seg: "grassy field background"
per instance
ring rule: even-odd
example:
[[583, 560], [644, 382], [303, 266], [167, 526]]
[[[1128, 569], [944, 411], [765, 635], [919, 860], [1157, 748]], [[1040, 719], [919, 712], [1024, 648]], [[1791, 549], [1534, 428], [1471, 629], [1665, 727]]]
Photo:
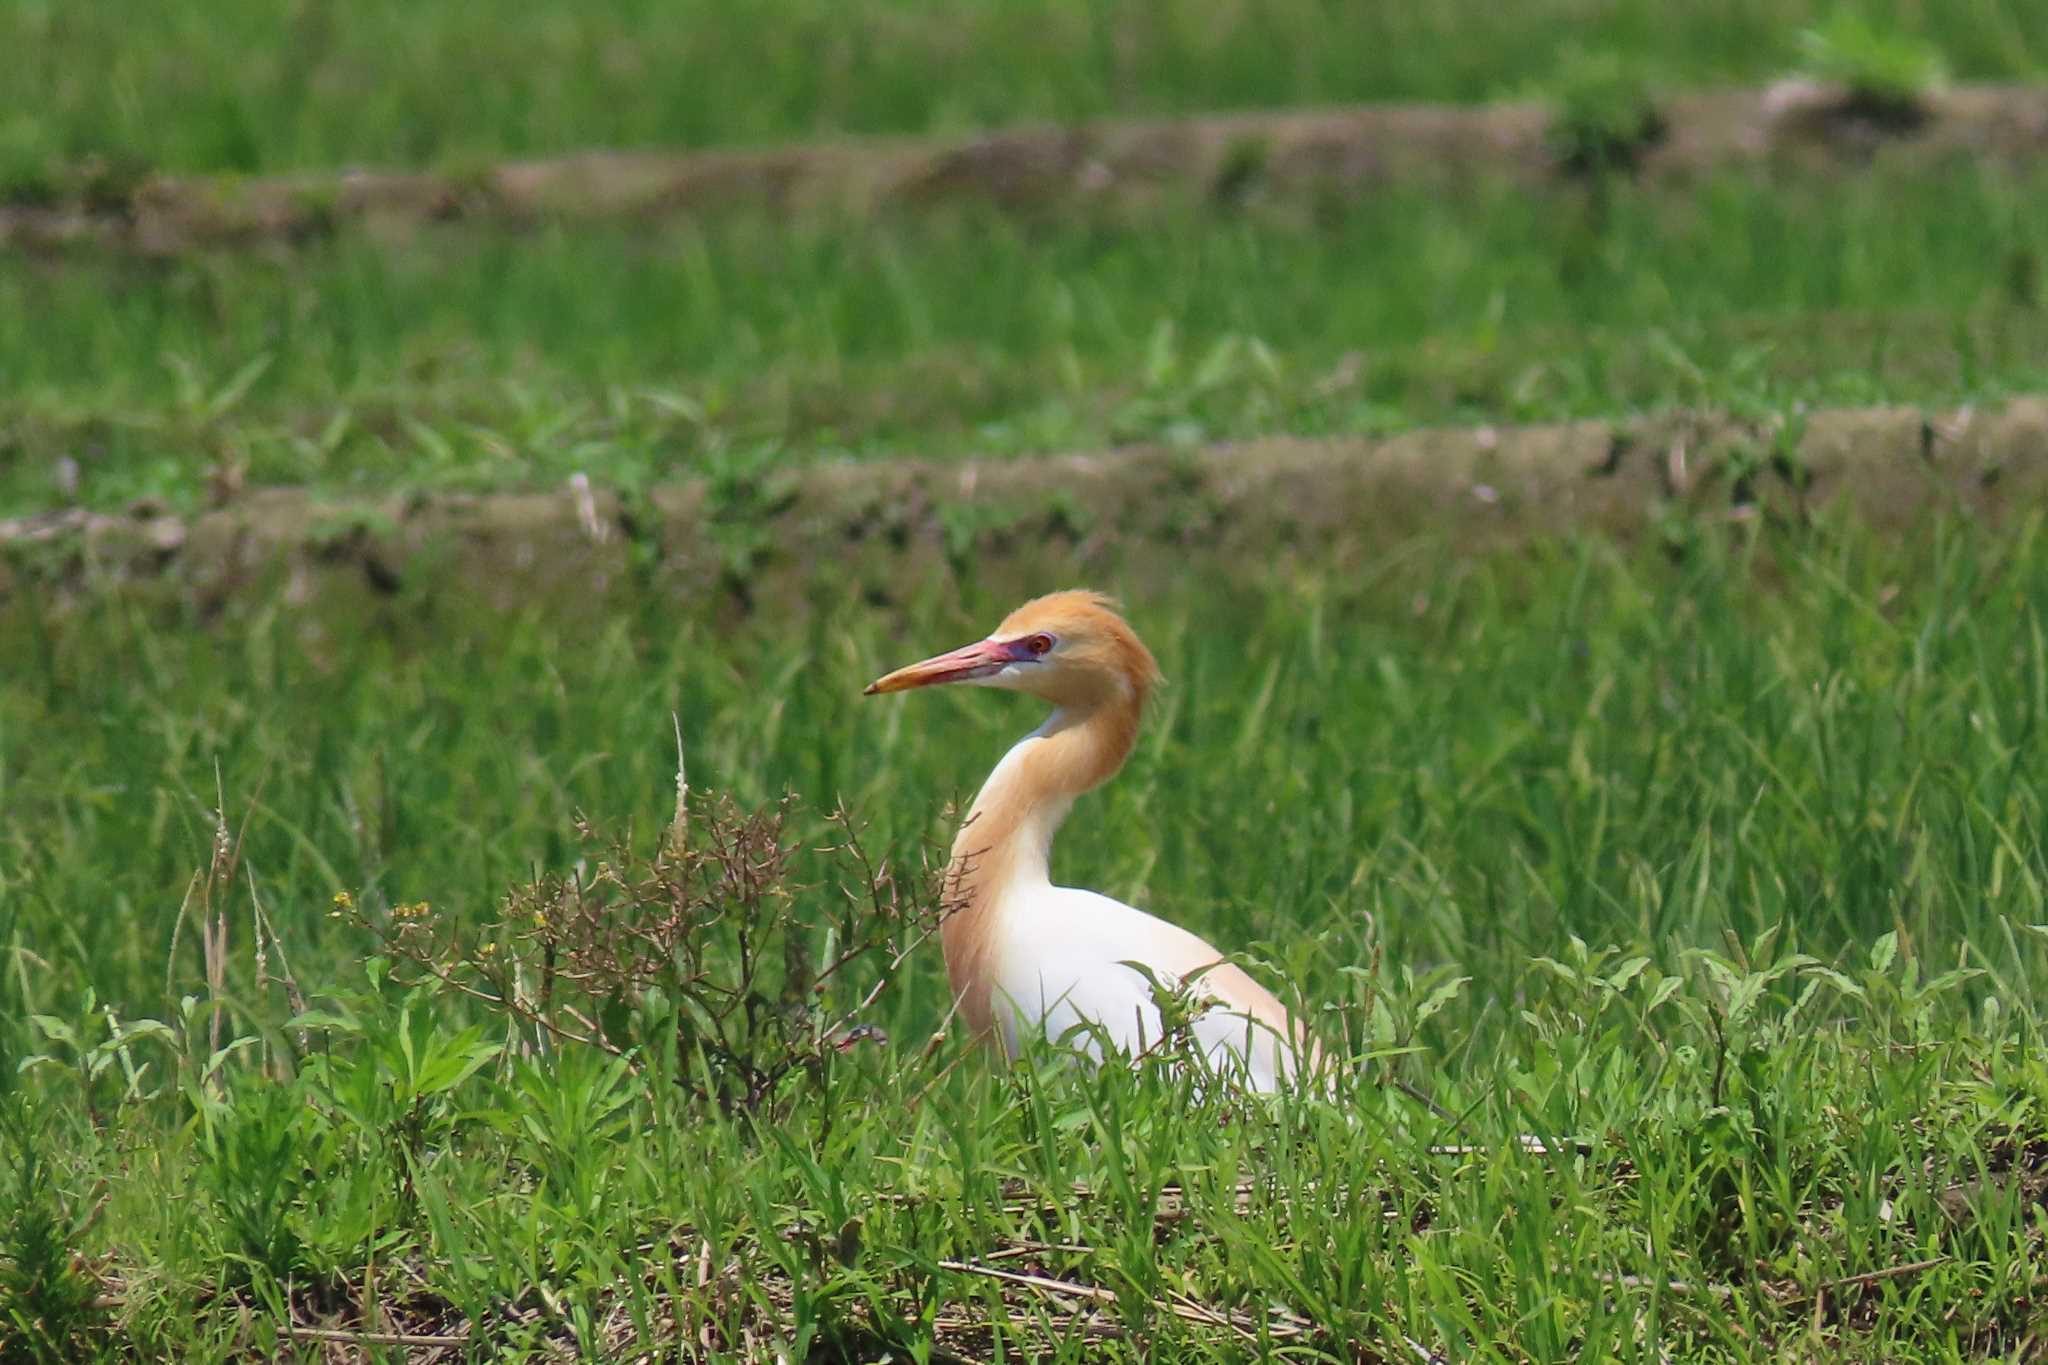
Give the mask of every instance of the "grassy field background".
[[1846, 8], [1869, 16], [1881, 31], [1932, 44], [1963, 79], [2031, 79], [2048, 60], [2048, 20], [2026, 0], [1882, 0], [1849, 8], [1820, 0], [1657, 3], [1652, 0], [1559, 0], [1509, 9], [1463, 0], [1416, 9], [1297, 0], [1239, 0], [1220, 6], [1192, 0], [980, 0], [942, 7], [927, 0], [774, 0], [739, 8], [698, 0], [675, 6], [628, 0], [498, 7], [484, 24], [462, 6], [308, 0], [286, 6], [239, 0], [197, 14], [136, 2], [82, 7], [11, 0], [0, 8], [0, 43], [27, 56], [0, 98], [0, 177], [30, 191], [59, 167], [98, 158], [116, 174], [452, 164], [605, 145], [728, 145], [835, 134], [940, 131], [1032, 120], [1375, 100], [1473, 101], [1527, 94], [1553, 84], [1561, 57], [1573, 48], [1616, 53], [1672, 85], [1770, 81], [1800, 65], [1799, 32]]
[[[0, 607], [0, 1359], [2035, 1360], [2048, 1147], [2039, 1001], [2048, 978], [2042, 751], [2048, 706], [2048, 553], [2036, 508], [1882, 535], [1829, 513], [1696, 523], [1674, 506], [1633, 546], [1551, 531], [1509, 550], [1358, 532], [1331, 560], [1208, 561], [1126, 604], [1171, 679], [1129, 770], [1083, 805], [1059, 844], [1058, 877], [1154, 908], [1234, 949], [1293, 997], [1344, 1063], [1330, 1096], [1255, 1105], [1160, 1065], [1090, 1070], [1049, 1052], [1006, 1071], [943, 1030], [947, 1000], [922, 869], [991, 762], [1037, 715], [986, 693], [860, 698], [882, 669], [975, 636], [1042, 583], [1001, 560], [865, 597], [838, 563], [766, 608], [637, 576], [591, 610], [483, 608], [477, 586], [412, 573], [385, 590], [306, 597], [287, 577], [195, 601], [24, 574]], [[420, 232], [145, 259], [77, 250], [0, 258], [0, 519], [147, 501], [183, 510], [277, 484], [347, 495], [557, 486], [574, 472], [608, 488], [907, 453], [944, 459], [1697, 408], [1770, 420], [1823, 404], [1977, 404], [2044, 388], [2044, 182], [2025, 167], [1891, 175], [1878, 163], [1819, 184], [1776, 173], [1639, 187], [1622, 178], [1056, 220], [990, 213]], [[30, 55], [0, 95], [0, 181], [27, 199], [72, 176], [464, 163], [599, 144], [709, 145], [1229, 106], [1545, 92], [1576, 48], [1673, 84], [1768, 80], [1801, 62], [1801, 29], [1850, 17], [1971, 79], [2037, 76], [2048, 20], [2017, 0], [1855, 6], [1583, 4], [1347, 9], [1306, 1], [705, 6], [214, 5], [206, 13], [0, 1], [0, 42]], [[749, 815], [794, 790], [779, 852]], [[675, 823], [678, 738], [694, 796]], [[598, 933], [630, 910], [647, 940]]]
[[1022, 222], [988, 213], [947, 214], [856, 230], [844, 223], [747, 221], [650, 232], [615, 227], [516, 234], [450, 229], [396, 246], [348, 238], [279, 256], [213, 254], [167, 262], [81, 258], [0, 261], [0, 363], [12, 382], [0, 405], [0, 516], [73, 502], [103, 509], [143, 495], [187, 507], [208, 498], [224, 468], [248, 482], [363, 492], [391, 487], [554, 487], [574, 472], [626, 488], [701, 474], [733, 459], [799, 460], [872, 454], [1007, 455], [1280, 433], [1375, 432], [1429, 424], [1523, 422], [1699, 405], [1778, 414], [1802, 405], [1981, 401], [2043, 384], [2042, 264], [2048, 255], [2048, 187], [2036, 176], [1957, 167], [1945, 173], [1805, 186], [1721, 178], [1684, 192], [1481, 189], [1458, 197], [1400, 191], [1334, 207], [1318, 220], [1197, 210], [1132, 224]]

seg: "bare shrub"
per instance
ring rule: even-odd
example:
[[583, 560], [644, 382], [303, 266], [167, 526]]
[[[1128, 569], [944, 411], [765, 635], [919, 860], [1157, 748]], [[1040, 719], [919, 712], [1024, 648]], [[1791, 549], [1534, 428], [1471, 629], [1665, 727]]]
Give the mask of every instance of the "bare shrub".
[[545, 874], [511, 891], [484, 922], [466, 925], [424, 903], [396, 906], [388, 918], [357, 917], [377, 934], [399, 977], [440, 983], [505, 1018], [518, 1047], [539, 1053], [565, 1044], [591, 1047], [644, 1064], [657, 1058], [674, 1060], [677, 1080], [698, 1099], [726, 1110], [779, 1112], [803, 1079], [821, 1084], [833, 1056], [883, 1037], [867, 1018], [911, 952], [939, 922], [941, 879], [928, 853], [908, 879], [869, 855], [850, 814], [840, 806], [816, 821], [824, 837], [807, 843], [791, 834], [803, 815], [794, 797], [748, 811], [721, 795], [693, 793], [679, 780], [677, 812], [650, 856], [635, 851], [632, 835], [605, 837], [580, 816], [575, 827], [587, 854], [571, 872]]

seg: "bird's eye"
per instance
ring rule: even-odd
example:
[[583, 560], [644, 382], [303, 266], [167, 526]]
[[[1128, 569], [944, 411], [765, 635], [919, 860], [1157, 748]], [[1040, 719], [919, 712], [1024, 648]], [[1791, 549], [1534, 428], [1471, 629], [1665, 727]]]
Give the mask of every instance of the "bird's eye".
[[1027, 649], [1035, 656], [1042, 656], [1051, 651], [1055, 643], [1054, 638], [1048, 634], [1040, 633], [1029, 638], [1026, 642]]

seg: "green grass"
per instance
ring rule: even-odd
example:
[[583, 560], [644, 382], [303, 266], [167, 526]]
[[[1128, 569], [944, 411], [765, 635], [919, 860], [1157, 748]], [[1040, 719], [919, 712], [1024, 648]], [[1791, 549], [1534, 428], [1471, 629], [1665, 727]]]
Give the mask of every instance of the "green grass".
[[[935, 947], [809, 979], [848, 945], [903, 944], [930, 900], [918, 868], [1031, 707], [972, 691], [862, 700], [881, 669], [977, 634], [1026, 591], [999, 562], [867, 600], [830, 564], [790, 610], [620, 585], [598, 613], [495, 614], [426, 575], [360, 601], [256, 581], [185, 609], [19, 580], [0, 633], [0, 1361], [312, 1357], [307, 1327], [411, 1336], [330, 1346], [351, 1358], [618, 1358], [1719, 1360], [2024, 1358], [2040, 1335], [2043, 1189], [2048, 545], [2023, 507], [2005, 530], [1936, 521], [1886, 539], [1843, 525], [1693, 525], [1673, 511], [1641, 547], [1553, 540], [1486, 556], [1427, 541], [1345, 548], [1327, 561], [1195, 571], [1128, 606], [1171, 679], [1132, 763], [1063, 833], [1058, 875], [1168, 914], [1285, 984], [1345, 1066], [1333, 1098], [1254, 1106], [1160, 1066], [1095, 1071], [1050, 1054], [1007, 1072], [951, 1036]], [[470, 231], [146, 262], [79, 252], [0, 260], [0, 517], [146, 497], [189, 508], [241, 480], [331, 494], [651, 481], [836, 457], [957, 456], [1715, 407], [1762, 417], [1807, 404], [1976, 401], [2048, 386], [2048, 181], [1964, 167], [1903, 179], [1878, 170], [1821, 184], [1725, 178], [1651, 194], [1619, 182], [1046, 220], [949, 211], [900, 219]], [[1640, 126], [1639, 86], [1765, 79], [1820, 57], [1894, 73], [1934, 50], [1957, 79], [2039, 76], [2048, 10], [2014, 1], [1334, 7], [1319, 0], [595, 5], [64, 5], [1, 0], [0, 184], [23, 196], [80, 172], [114, 189], [145, 172], [474, 162], [601, 143], [708, 144], [1326, 100], [1557, 94], [1595, 162]], [[761, 807], [792, 788], [789, 866], [705, 792]], [[679, 729], [698, 798], [683, 844], [670, 835]], [[878, 982], [865, 1042], [824, 1026]], [[883, 882], [824, 815], [843, 800]], [[607, 904], [648, 937], [597, 941]]]
[[[1400, 546], [1358, 574], [1198, 583], [1129, 606], [1171, 680], [1130, 769], [1085, 803], [1059, 844], [1059, 876], [1163, 911], [1289, 978], [1359, 1070], [1339, 1101], [1247, 1109], [1166, 1076], [1045, 1064], [1006, 1078], [953, 1042], [926, 1053], [945, 999], [936, 951], [916, 951], [872, 1016], [889, 1034], [781, 1087], [760, 1122], [696, 1105], [657, 1029], [633, 1070], [583, 1048], [517, 1061], [502, 1017], [450, 992], [411, 997], [363, 965], [369, 942], [330, 906], [342, 890], [372, 919], [424, 900], [446, 924], [488, 928], [502, 892], [575, 859], [574, 812], [651, 841], [673, 802], [674, 712], [697, 787], [852, 805], [869, 848], [911, 861], [1032, 713], [1015, 699], [968, 691], [863, 701], [859, 686], [887, 666], [987, 628], [1011, 589], [921, 590], [890, 616], [823, 593], [812, 612], [717, 624], [663, 599], [587, 621], [475, 617], [446, 593], [320, 621], [262, 597], [207, 627], [118, 607], [14, 604], [0, 640], [0, 1137], [0, 1347], [19, 1355], [266, 1356], [289, 1320], [463, 1333], [495, 1359], [571, 1342], [594, 1356], [701, 1340], [760, 1357], [810, 1346], [1090, 1358], [1248, 1358], [1257, 1343], [1155, 1306], [1205, 1304], [1304, 1358], [1402, 1355], [1408, 1338], [1456, 1359], [2006, 1359], [2036, 1330], [2042, 989], [2048, 554], [2032, 522], [2004, 535], [1949, 525], [1897, 542], [1832, 527], [1749, 542], [1674, 538], [1678, 553], [1552, 544], [1489, 560]], [[182, 898], [213, 852], [220, 803], [242, 844], [211, 954]], [[1120, 1338], [1084, 1341], [1081, 1305], [954, 1267], [962, 1262], [1100, 1287]], [[1392, 1071], [1461, 1115], [1444, 1125], [1374, 1078]], [[1538, 1158], [1512, 1149], [1518, 1131], [1582, 1139], [1584, 1153]], [[836, 914], [830, 886], [795, 893], [798, 926]], [[293, 1029], [286, 973], [322, 1018]]]
[[1896, 30], [1873, 25], [1864, 14], [1845, 8], [1830, 13], [1819, 25], [1802, 33], [1800, 43], [1808, 73], [1844, 87], [1854, 101], [1870, 112], [1910, 121], [1930, 94], [1946, 82], [1947, 73], [1938, 49]]
[[0, 516], [74, 500], [105, 507], [142, 495], [194, 503], [214, 465], [242, 466], [250, 481], [338, 489], [555, 484], [573, 470], [628, 486], [692, 474], [721, 459], [882, 453], [993, 454], [1270, 433], [1373, 431], [1444, 422], [1534, 421], [1690, 404], [1778, 411], [1795, 403], [1950, 402], [2043, 385], [2039, 267], [2048, 250], [2048, 188], [2037, 178], [1962, 170], [1807, 187], [1723, 179], [1678, 197], [1611, 187], [1604, 200], [1492, 188], [1453, 198], [1391, 191], [1303, 223], [1276, 213], [1164, 213], [1139, 223], [1028, 223], [974, 214], [841, 226], [729, 223], [660, 232], [448, 233], [398, 247], [348, 239], [280, 257], [219, 255], [163, 264], [78, 257], [0, 262], [0, 369], [11, 377], [0, 430]]
[[[0, 6], [0, 47], [22, 54], [0, 94], [0, 168], [20, 188], [48, 179], [51, 166], [96, 157], [115, 170], [258, 172], [343, 165], [451, 164], [601, 145], [760, 143], [823, 134], [937, 131], [1043, 119], [1367, 100], [1484, 100], [1546, 84], [1564, 41], [1607, 51], [1683, 84], [1770, 80], [1800, 65], [1798, 35], [1839, 9], [1835, 0], [1658, 3], [1654, 0], [1554, 1], [1505, 8], [1466, 0], [1423, 7], [1339, 5], [1328, 0], [1247, 0], [1222, 6], [1195, 0], [987, 0], [942, 6], [923, 0], [779, 0], [736, 6], [701, 0], [674, 6], [628, 0], [474, 8], [444, 3], [229, 0], [195, 12], [131, 1], [86, 6], [12, 0]], [[2036, 78], [2048, 56], [2048, 18], [2026, 0], [1881, 0], [1854, 7], [1881, 32], [1935, 46], [1960, 78]]]

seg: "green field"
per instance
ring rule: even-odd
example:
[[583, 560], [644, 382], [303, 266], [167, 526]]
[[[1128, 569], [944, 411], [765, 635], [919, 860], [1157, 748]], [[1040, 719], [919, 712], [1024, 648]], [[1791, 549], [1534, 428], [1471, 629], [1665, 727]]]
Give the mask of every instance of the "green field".
[[[1883, 533], [1830, 509], [1653, 504], [1637, 544], [1541, 525], [1515, 545], [1394, 537], [1370, 514], [1326, 548], [1233, 561], [1172, 536], [1090, 549], [1169, 678], [1130, 765], [1063, 832], [1055, 874], [1183, 922], [1280, 987], [1337, 1060], [1332, 1093], [1255, 1102], [1166, 1063], [1095, 1068], [1050, 1048], [1009, 1069], [951, 1030], [929, 870], [989, 764], [1040, 716], [1020, 699], [963, 690], [863, 699], [880, 671], [985, 633], [1068, 542], [1019, 547], [1023, 524], [921, 562], [880, 533], [847, 540], [859, 562], [780, 563], [774, 592], [677, 581], [644, 526], [595, 596], [581, 571], [511, 612], [434, 564], [336, 592], [285, 570], [102, 583], [67, 541], [16, 544], [52, 511], [227, 507], [268, 486], [336, 500], [593, 484], [622, 493], [897, 458], [1026, 460], [1048, 452], [1692, 411], [1793, 428], [1801, 411], [1885, 402], [1935, 409], [2048, 391], [2048, 178], [2027, 165], [1891, 168], [1884, 159], [1633, 184], [1624, 175], [1049, 215], [955, 205], [907, 214], [431, 228], [145, 257], [79, 247], [0, 257], [0, 520], [25, 572], [0, 575], [0, 1360], [2038, 1360], [2046, 1330], [2048, 550], [2021, 449], [1993, 522], [1934, 512]], [[1806, 27], [1868, 20], [1874, 61], [1934, 52], [1959, 79], [2036, 79], [2048, 57], [2048, 9], [2016, 1], [1336, 7], [1320, 0], [680, 4], [70, 6], [0, 0], [0, 182], [16, 201], [173, 173], [465, 165], [602, 144], [694, 145], [1359, 99], [1475, 100], [1551, 92], [1587, 52], [1667, 87], [1766, 81], [1800, 66]], [[713, 539], [761, 537], [743, 496], [705, 513]]]
[[0, 7], [0, 48], [23, 54], [0, 93], [0, 177], [26, 193], [93, 157], [113, 174], [468, 163], [602, 145], [728, 145], [835, 134], [942, 131], [1035, 120], [1371, 100], [1479, 100], [1531, 94], [1549, 87], [1565, 50], [1613, 51], [1675, 85], [1770, 81], [1801, 66], [1800, 31], [1844, 8], [1870, 15], [1880, 29], [1933, 45], [1961, 79], [2029, 79], [2048, 65], [2048, 17], [2026, 0], [1888, 0], [1845, 7], [1826, 0], [1559, 1], [1510, 7], [1460, 0], [1420, 8], [1342, 5], [1326, 0], [1147, 0], [1129, 5], [1090, 0], [765, 0], [740, 7], [703, 0], [668, 6], [636, 0], [497, 6], [484, 18], [461, 6], [307, 0], [291, 5], [238, 0], [189, 11], [130, 1], [89, 6], [9, 0]]
[[1770, 414], [1810, 405], [1979, 400], [2048, 383], [2040, 275], [2048, 248], [2048, 184], [2037, 175], [1961, 169], [1802, 186], [1719, 179], [1678, 195], [1616, 187], [1599, 207], [1579, 191], [1384, 192], [1310, 222], [1201, 210], [1128, 224], [1027, 224], [982, 213], [947, 214], [855, 230], [842, 223], [718, 223], [651, 232], [606, 227], [514, 235], [448, 229], [402, 247], [349, 239], [277, 257], [212, 255], [166, 263], [77, 258], [0, 261], [0, 367], [12, 380], [0, 407], [0, 517], [68, 500], [105, 508], [144, 495], [184, 507], [205, 498], [215, 467], [236, 466], [250, 483], [334, 488], [556, 486], [573, 471], [624, 488], [699, 474], [729, 461], [885, 454], [1002, 455], [1287, 432], [1371, 432], [1442, 423], [1523, 422], [1699, 405]]
[[[1154, 1071], [1092, 1075], [1057, 1061], [1004, 1078], [956, 1041], [925, 1049], [945, 1003], [936, 951], [916, 952], [871, 1015], [890, 1035], [728, 1117], [688, 1097], [690, 1064], [657, 1029], [624, 1072], [589, 1047], [517, 1062], [502, 1049], [532, 1035], [451, 991], [408, 993], [364, 971], [365, 935], [332, 913], [337, 891], [376, 921], [415, 904], [517, 952], [524, 914], [495, 914], [506, 888], [571, 864], [577, 811], [651, 849], [672, 804], [676, 716], [694, 784], [754, 804], [787, 789], [858, 811], [869, 848], [911, 865], [1030, 712], [988, 694], [862, 700], [859, 685], [891, 664], [980, 630], [1008, 599], [922, 597], [890, 621], [845, 602], [811, 620], [714, 629], [662, 605], [586, 626], [446, 619], [419, 603], [331, 630], [272, 609], [201, 632], [111, 607], [17, 621], [0, 713], [8, 826], [0, 907], [8, 1164], [0, 1288], [18, 1295], [0, 1343], [188, 1358], [229, 1350], [267, 1356], [286, 1319], [471, 1336], [487, 1353], [569, 1343], [596, 1355], [684, 1340], [875, 1352], [1038, 1353], [1252, 1352], [1242, 1336], [1153, 1308], [1177, 1295], [1280, 1332], [1308, 1356], [1421, 1341], [1456, 1358], [1657, 1358], [1658, 1342], [1726, 1360], [1796, 1353], [2001, 1359], [2033, 1329], [2043, 921], [2044, 549], [2031, 530], [1990, 541], [1955, 528], [1895, 546], [1844, 532], [1695, 549], [1682, 564], [1587, 543], [1475, 563], [1441, 549], [1396, 549], [1361, 580], [1209, 585], [1132, 605], [1171, 682], [1126, 776], [1088, 802], [1060, 845], [1062, 877], [1159, 908], [1268, 964], [1360, 1064], [1337, 1101], [1243, 1109]], [[1083, 1345], [1076, 1309], [1025, 1292], [1004, 1317], [993, 1282], [937, 1265], [986, 1261], [1113, 1290], [1123, 1338]], [[800, 862], [796, 913], [818, 955], [845, 864]], [[199, 885], [223, 799], [240, 872]], [[1529, 1156], [1506, 1141], [1522, 1131], [1586, 1142], [1583, 1155]], [[1424, 1086], [1460, 1117], [1440, 1123], [1381, 1079]], [[1824, 1294], [1828, 1281], [1927, 1261], [1918, 1273]], [[1182, 1187], [1186, 1217], [1151, 1229], [1166, 1184]]]

